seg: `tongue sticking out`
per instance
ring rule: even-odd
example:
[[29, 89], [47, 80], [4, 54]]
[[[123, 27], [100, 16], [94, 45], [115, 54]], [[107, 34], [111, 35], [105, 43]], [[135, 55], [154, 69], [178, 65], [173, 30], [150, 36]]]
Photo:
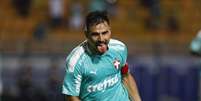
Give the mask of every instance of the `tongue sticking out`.
[[97, 46], [98, 51], [101, 53], [103, 53], [107, 51], [107, 45], [103, 43], [101, 43], [101, 44]]

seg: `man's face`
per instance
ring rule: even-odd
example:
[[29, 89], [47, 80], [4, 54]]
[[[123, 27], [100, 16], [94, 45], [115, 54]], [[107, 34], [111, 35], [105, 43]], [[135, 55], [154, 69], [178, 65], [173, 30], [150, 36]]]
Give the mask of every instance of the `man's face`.
[[87, 36], [88, 42], [91, 49], [94, 49], [92, 50], [99, 54], [102, 54], [106, 52], [108, 48], [108, 45], [111, 35], [110, 27], [107, 22], [104, 22], [99, 24], [91, 26], [90, 26], [89, 30], [86, 36]]

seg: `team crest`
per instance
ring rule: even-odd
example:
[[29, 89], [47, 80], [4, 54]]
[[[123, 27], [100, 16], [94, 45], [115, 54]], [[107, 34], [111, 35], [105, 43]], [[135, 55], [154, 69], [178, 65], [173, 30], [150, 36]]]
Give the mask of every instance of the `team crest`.
[[116, 59], [115, 59], [113, 63], [115, 68], [118, 69], [119, 69], [120, 65], [120, 61]]

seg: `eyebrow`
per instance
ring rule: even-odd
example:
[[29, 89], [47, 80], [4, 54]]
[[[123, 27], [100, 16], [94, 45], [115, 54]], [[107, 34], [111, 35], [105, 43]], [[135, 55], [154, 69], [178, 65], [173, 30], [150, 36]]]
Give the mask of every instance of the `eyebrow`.
[[101, 33], [104, 34], [108, 33], [108, 31], [104, 31], [104, 32]]
[[91, 34], [93, 35], [104, 34], [108, 33], [108, 31], [104, 31], [100, 33], [96, 32], [92, 32]]

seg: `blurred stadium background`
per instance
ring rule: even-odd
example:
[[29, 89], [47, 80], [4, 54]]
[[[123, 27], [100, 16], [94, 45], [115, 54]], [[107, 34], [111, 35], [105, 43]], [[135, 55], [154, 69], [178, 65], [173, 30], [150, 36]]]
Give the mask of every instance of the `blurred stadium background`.
[[197, 33], [201, 28], [201, 0], [0, 0], [0, 71], [1, 75], [0, 80], [0, 87], [1, 101], [64, 101], [63, 96], [60, 92], [65, 66], [65, 57], [74, 47], [84, 40], [83, 27], [83, 18], [90, 10], [107, 10], [110, 14], [113, 37], [121, 40], [127, 44], [129, 52], [128, 62], [131, 68], [131, 72], [136, 78], [143, 101], [200, 101], [200, 77], [201, 57], [190, 54], [190, 42], [196, 37]]

